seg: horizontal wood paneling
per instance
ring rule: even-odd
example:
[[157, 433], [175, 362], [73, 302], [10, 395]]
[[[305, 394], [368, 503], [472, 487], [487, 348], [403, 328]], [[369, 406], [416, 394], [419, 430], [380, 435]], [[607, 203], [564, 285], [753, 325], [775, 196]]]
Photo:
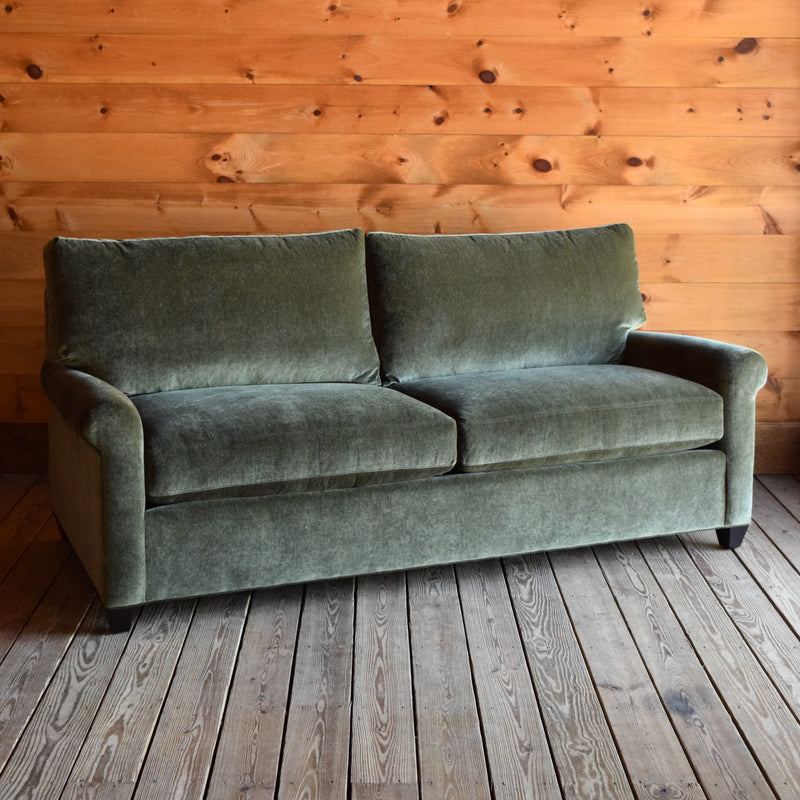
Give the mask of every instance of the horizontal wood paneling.
[[428, 85], [432, 84], [529, 86], [752, 87], [786, 88], [800, 85], [800, 42], [794, 38], [726, 38], [596, 37], [452, 36], [323, 35], [297, 33], [290, 29], [285, 32], [221, 37], [216, 34], [12, 34], [0, 33], [0, 81], [6, 82], [111, 83], [335, 84]]
[[203, 233], [288, 233], [352, 226], [368, 229], [426, 233], [493, 232], [590, 226], [627, 220], [638, 234], [718, 234], [724, 231], [742, 234], [800, 234], [800, 189], [794, 187], [690, 186], [572, 186], [345, 184], [249, 184], [37, 183], [0, 182], [0, 231], [56, 231], [64, 235], [91, 236], [101, 229], [105, 234], [146, 236]]
[[794, 89], [659, 87], [655, 105], [652, 88], [520, 86], [477, 86], [263, 85], [225, 85], [51, 84], [31, 81], [3, 84], [0, 117], [5, 132], [173, 133], [177, 132], [395, 134], [607, 135], [612, 136], [797, 136], [800, 125], [800, 93]]
[[424, 37], [434, 31], [475, 35], [516, 35], [524, 29], [542, 36], [684, 36], [689, 29], [695, 36], [741, 36], [744, 30], [751, 36], [800, 36], [800, 4], [795, 0], [763, 0], [755, 10], [751, 0], [718, 0], [712, 4], [665, 0], [652, 4], [623, 3], [618, 0], [595, 0], [589, 3], [565, 3], [561, 0], [478, 0], [432, 3], [427, 0], [348, 0], [344, 2], [297, 3], [292, 0], [273, 0], [268, 4], [255, 0], [239, 0], [230, 3], [208, 0], [165, 4], [159, 0], [108, 2], [104, 0], [82, 0], [78, 3], [61, 0], [31, 0], [7, 5], [2, 29], [12, 32], [84, 33], [87, 29], [142, 34], [155, 29], [167, 33], [251, 34], [254, 29], [277, 30], [286, 29], [311, 33], [343, 30], [351, 34], [390, 33]]
[[800, 235], [770, 236], [730, 236], [715, 234], [673, 234], [669, 235], [641, 234], [636, 236], [636, 247], [641, 282], [674, 283], [797, 283], [800, 279]]
[[698, 329], [706, 326], [711, 330], [767, 330], [780, 331], [789, 330], [796, 325], [800, 311], [800, 284], [686, 284], [662, 283], [642, 285], [648, 321], [645, 327], [649, 329], [678, 331], [688, 328]]
[[47, 416], [37, 377], [44, 351], [42, 247], [53, 236], [116, 237], [291, 233], [346, 227], [419, 233], [491, 232], [579, 227], [625, 221], [633, 225], [650, 328], [705, 335], [758, 348], [769, 361], [770, 382], [758, 399], [760, 449], [798, 420], [800, 265], [800, 0], [628, 3], [618, 0], [535, 0], [352, 0], [315, 3], [203, 0], [166, 4], [152, 0], [24, 0], [0, 8], [0, 400], [0, 420], [36, 423]]
[[800, 466], [800, 422], [794, 421], [789, 423], [759, 422], [756, 426], [756, 436], [755, 471], [764, 474], [789, 473], [796, 472]]
[[5, 134], [0, 151], [0, 180], [79, 182], [137, 181], [144, 182], [343, 183], [480, 184], [581, 185], [663, 185], [800, 186], [800, 139], [740, 137], [631, 137], [455, 135], [299, 134], [24, 134]]

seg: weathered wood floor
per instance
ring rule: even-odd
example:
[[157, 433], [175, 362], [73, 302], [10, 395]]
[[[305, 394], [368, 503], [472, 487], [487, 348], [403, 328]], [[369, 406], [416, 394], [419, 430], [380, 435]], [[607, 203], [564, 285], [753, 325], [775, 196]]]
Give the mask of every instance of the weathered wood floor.
[[756, 482], [754, 524], [740, 551], [719, 550], [710, 532], [611, 546], [158, 605], [144, 609], [130, 634], [107, 635], [95, 594], [52, 520], [44, 478], [0, 475], [0, 798], [287, 799], [594, 798], [800, 799], [800, 483], [793, 478], [765, 477]]

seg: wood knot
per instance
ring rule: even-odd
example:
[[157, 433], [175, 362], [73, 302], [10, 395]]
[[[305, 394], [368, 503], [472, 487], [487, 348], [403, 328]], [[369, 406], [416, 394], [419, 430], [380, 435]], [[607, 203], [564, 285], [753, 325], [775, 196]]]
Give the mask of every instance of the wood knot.
[[532, 165], [535, 170], [539, 172], [546, 173], [552, 170], [552, 166], [551, 162], [546, 159], [542, 158], [538, 158], [534, 160]]
[[452, 15], [456, 13], [459, 9], [459, 7], [460, 7], [458, 3], [451, 3], [447, 8], [447, 13]]
[[492, 84], [496, 81], [496, 77], [495, 73], [491, 70], [482, 70], [479, 74], [479, 79], [483, 82], [487, 84]]
[[26, 72], [29, 77], [34, 80], [38, 80], [42, 78], [44, 74], [42, 68], [35, 64], [31, 64], [26, 67]]
[[735, 50], [737, 53], [742, 55], [751, 53], [756, 49], [758, 42], [756, 38], [749, 37], [743, 39], [736, 45]]
[[627, 159], [627, 164], [632, 167], [638, 167], [642, 166], [644, 162], [640, 158], [636, 157], [631, 157]]

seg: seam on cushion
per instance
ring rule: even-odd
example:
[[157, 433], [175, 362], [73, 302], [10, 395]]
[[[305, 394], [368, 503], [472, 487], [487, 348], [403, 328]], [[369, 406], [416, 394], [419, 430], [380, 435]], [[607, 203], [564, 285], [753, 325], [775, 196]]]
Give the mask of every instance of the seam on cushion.
[[[563, 416], [569, 416], [577, 413], [596, 412], [604, 412], [610, 410], [638, 408], [645, 408], [653, 406], [664, 406], [664, 401], [650, 401], [646, 403], [628, 404], [623, 403], [610, 405], [577, 408], [571, 407], [565, 410], [557, 410], [533, 414], [491, 417], [490, 422], [507, 422], [522, 419], [541, 418], [549, 418]], [[669, 405], [675, 406], [695, 404], [696, 400], [688, 399], [670, 402]], [[466, 417], [456, 411], [455, 418], [461, 421], [466, 421]]]
[[305, 481], [318, 481], [328, 479], [354, 478], [384, 475], [393, 472], [428, 472], [434, 469], [439, 474], [443, 474], [452, 469], [457, 462], [451, 459], [447, 464], [434, 464], [422, 467], [405, 467], [390, 469], [341, 473], [328, 473], [320, 475], [310, 475], [279, 480], [249, 482], [238, 484], [229, 484], [217, 486], [211, 486], [186, 492], [153, 496], [147, 495], [148, 502], [156, 502], [168, 500], [174, 501], [183, 497], [189, 497], [209, 492], [221, 492], [252, 487], [262, 487], [272, 485], [279, 486], [289, 483]]
[[[519, 458], [512, 461], [504, 461], [484, 463], [471, 463], [466, 466], [488, 469], [521, 463], [533, 462], [546, 459], [579, 455], [586, 453], [602, 453], [603, 450], [590, 451], [583, 449], [533, 456], [526, 458]], [[716, 439], [702, 440], [688, 448], [685, 441], [674, 441], [659, 443], [659, 446], [672, 447], [677, 446], [682, 449], [656, 452], [647, 455], [665, 455], [678, 452], [687, 452], [705, 447], [720, 441], [721, 437]], [[606, 448], [610, 451], [624, 449], [632, 449], [631, 445], [623, 447]], [[617, 460], [613, 458], [600, 460]], [[643, 449], [649, 445], [642, 445]], [[633, 455], [624, 457], [633, 457]]]

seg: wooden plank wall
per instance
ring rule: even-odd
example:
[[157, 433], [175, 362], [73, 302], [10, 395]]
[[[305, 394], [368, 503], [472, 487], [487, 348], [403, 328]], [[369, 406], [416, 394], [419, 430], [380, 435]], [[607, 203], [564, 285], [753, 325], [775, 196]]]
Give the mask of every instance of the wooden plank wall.
[[627, 220], [637, 234], [643, 290], [651, 329], [697, 333], [757, 347], [769, 360], [770, 378], [758, 401], [758, 470], [799, 471], [800, 463], [800, 0], [319, 0], [305, 4], [290, 0], [8, 0], [0, 15], [0, 431], [18, 443], [47, 416], [37, 376], [43, 352], [42, 246], [53, 235], [104, 237], [312, 231], [347, 226], [410, 232], [504, 231], [572, 227]]

